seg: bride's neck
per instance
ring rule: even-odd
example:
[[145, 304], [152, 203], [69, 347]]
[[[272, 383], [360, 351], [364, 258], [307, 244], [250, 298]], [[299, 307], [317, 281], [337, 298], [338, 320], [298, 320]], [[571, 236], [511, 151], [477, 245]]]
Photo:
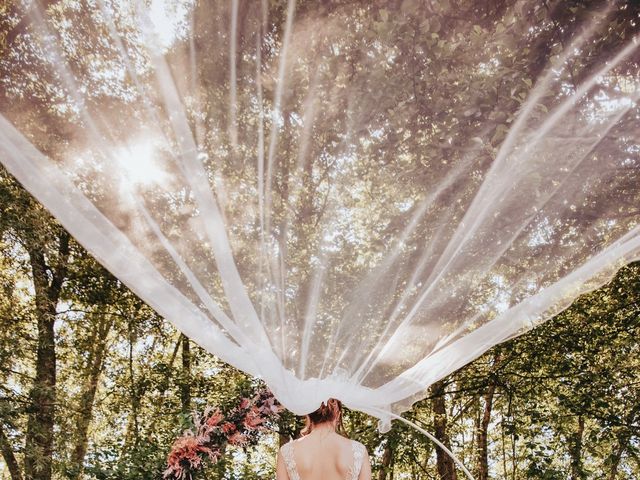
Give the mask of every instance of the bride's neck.
[[335, 432], [336, 428], [334, 424], [332, 423], [327, 422], [320, 424], [314, 425], [312, 430], [311, 433], [318, 432]]

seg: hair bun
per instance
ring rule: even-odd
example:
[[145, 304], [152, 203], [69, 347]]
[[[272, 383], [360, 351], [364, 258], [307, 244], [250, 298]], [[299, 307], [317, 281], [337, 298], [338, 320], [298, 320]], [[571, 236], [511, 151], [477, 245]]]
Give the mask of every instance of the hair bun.
[[314, 412], [307, 415], [307, 425], [302, 433], [304, 435], [309, 433], [314, 425], [321, 424], [321, 423], [338, 421], [340, 426], [340, 431], [344, 430], [341, 425], [342, 403], [338, 400], [334, 398], [330, 398], [327, 400], [322, 402], [319, 408]]

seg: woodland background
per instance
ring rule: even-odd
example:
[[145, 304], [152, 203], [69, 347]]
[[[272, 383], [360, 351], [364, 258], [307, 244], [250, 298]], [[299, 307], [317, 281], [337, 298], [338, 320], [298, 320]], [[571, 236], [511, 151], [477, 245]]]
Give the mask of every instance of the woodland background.
[[[0, 173], [0, 478], [13, 480], [88, 479], [139, 480], [160, 478], [171, 442], [190, 423], [190, 412], [209, 404], [227, 406], [261, 388], [257, 381], [221, 362], [181, 335], [100, 266], [4, 170]], [[621, 269], [611, 283], [578, 298], [571, 307], [537, 329], [496, 347], [470, 365], [432, 386], [424, 399], [405, 415], [435, 434], [469, 466], [478, 479], [640, 479], [640, 266], [638, 262]], [[406, 31], [407, 53], [416, 56], [415, 71], [386, 73], [414, 77], [414, 95], [430, 100], [416, 103], [404, 125], [419, 132], [431, 121], [457, 139], [466, 137], [479, 122], [491, 123], [493, 147], [498, 145], [549, 54], [562, 49], [571, 26], [599, 2], [515, 2], [517, 15], [513, 15], [513, 2], [481, 2], [458, 0], [459, 17], [448, 17], [430, 2], [390, 2], [390, 16], [380, 18], [376, 28]], [[39, 137], [30, 140], [54, 157], [58, 142], [64, 142], [70, 113], [58, 107], [64, 100], [39, 73], [37, 55], [25, 40], [26, 22], [15, 1], [0, 4], [0, 111], [7, 112], [27, 101], [50, 112], [50, 121], [39, 127]], [[396, 423], [388, 434], [380, 435], [371, 417], [347, 411], [345, 422], [350, 435], [364, 443], [371, 453], [376, 479], [461, 479], [448, 458], [416, 432]], [[266, 433], [259, 445], [244, 450], [229, 446], [225, 459], [201, 477], [211, 479], [272, 479], [278, 445], [299, 434], [302, 421], [284, 414], [276, 432]], [[497, 85], [464, 71], [470, 57], [498, 34], [504, 39], [505, 74]], [[603, 55], [637, 31], [638, 4], [624, 1], [607, 34], [584, 57]], [[317, 192], [325, 178], [310, 173], [323, 170], [322, 159], [311, 156], [305, 165], [311, 179], [301, 200], [299, 225], [310, 229], [319, 209]], [[402, 177], [406, 188], [418, 188], [426, 167], [418, 152], [406, 153], [411, 160], [401, 165], [380, 157], [381, 175]], [[46, 0], [40, 6], [55, 12], [92, 4], [84, 1]], [[448, 154], [436, 130], [425, 138], [424, 151]], [[491, 92], [486, 102], [500, 105], [501, 115], [485, 118], [484, 104], [473, 96], [479, 92]], [[456, 42], [455, 63], [450, 52], [457, 34], [472, 31], [467, 42]], [[590, 71], [578, 61], [573, 65], [576, 82]], [[417, 47], [431, 53], [429, 65], [420, 62]], [[276, 179], [278, 196], [287, 194], [285, 179]], [[86, 59], [80, 51], [72, 60], [82, 70]], [[522, 25], [537, 27], [522, 38]], [[274, 15], [283, 15], [282, 5], [275, 2]], [[280, 161], [295, 163], [294, 153]], [[241, 2], [241, 15], [252, 3]], [[381, 102], [395, 103], [382, 92]], [[403, 140], [389, 137], [389, 145]], [[428, 23], [413, 21], [430, 16]], [[299, 271], [306, 269], [301, 255]], [[629, 72], [617, 71], [621, 79]]]

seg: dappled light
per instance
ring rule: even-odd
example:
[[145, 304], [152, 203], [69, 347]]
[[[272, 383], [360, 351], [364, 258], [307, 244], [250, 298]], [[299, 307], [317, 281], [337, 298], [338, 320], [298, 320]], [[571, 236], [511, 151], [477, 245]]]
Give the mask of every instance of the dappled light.
[[[605, 283], [619, 268], [640, 256], [640, 138], [637, 10], [631, 2], [609, 3], [601, 8], [549, 6], [538, 2], [421, 2], [229, 2], [173, 1], [129, 2], [98, 0], [96, 9], [79, 2], [36, 2], [15, 10], [3, 29], [22, 28], [3, 45], [0, 148], [1, 162], [98, 260], [154, 309], [209, 352], [267, 383], [282, 404], [297, 414], [309, 413], [330, 396], [381, 419], [385, 430], [391, 417], [426, 395], [426, 388], [505, 340], [524, 333], [565, 309], [576, 297]], [[456, 14], [458, 3], [466, 5], [467, 16]]]

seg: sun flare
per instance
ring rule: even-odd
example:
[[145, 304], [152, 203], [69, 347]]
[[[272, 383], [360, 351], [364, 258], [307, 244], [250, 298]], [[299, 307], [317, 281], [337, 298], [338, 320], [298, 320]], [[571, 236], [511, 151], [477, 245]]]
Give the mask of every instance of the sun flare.
[[151, 186], [149, 185], [160, 183], [165, 175], [158, 161], [158, 157], [161, 152], [156, 142], [150, 139], [141, 139], [115, 150], [114, 155], [118, 165], [122, 170], [122, 180], [123, 186], [129, 187], [140, 186]]

